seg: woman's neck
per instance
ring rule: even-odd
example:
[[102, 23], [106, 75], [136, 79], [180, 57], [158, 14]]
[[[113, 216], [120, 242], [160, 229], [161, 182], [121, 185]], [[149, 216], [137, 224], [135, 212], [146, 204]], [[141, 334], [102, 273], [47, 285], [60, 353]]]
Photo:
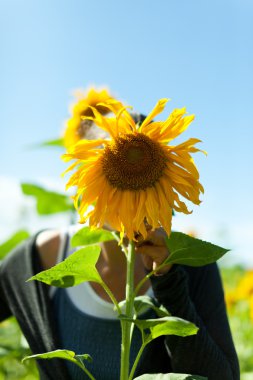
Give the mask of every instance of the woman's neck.
[[117, 241], [115, 240], [111, 240], [113, 241], [109, 241], [101, 243], [101, 253], [98, 262], [98, 270], [103, 268], [106, 267], [112, 271], [125, 271], [126, 267], [126, 260], [124, 252], [122, 250], [121, 246], [119, 246]]
[[[120, 301], [125, 298], [126, 270], [126, 258], [124, 253], [121, 248], [116, 241], [109, 241], [101, 243], [101, 253], [99, 259], [97, 263], [97, 269], [101, 276], [103, 280], [111, 290], [114, 294], [117, 300]], [[134, 275], [135, 285], [146, 275], [145, 271], [140, 255], [136, 255], [135, 262], [135, 271]], [[92, 286], [95, 291], [104, 299], [108, 300], [108, 296], [101, 287], [97, 284], [93, 283]], [[142, 294], [146, 292], [150, 285], [149, 281], [147, 281], [141, 291]]]

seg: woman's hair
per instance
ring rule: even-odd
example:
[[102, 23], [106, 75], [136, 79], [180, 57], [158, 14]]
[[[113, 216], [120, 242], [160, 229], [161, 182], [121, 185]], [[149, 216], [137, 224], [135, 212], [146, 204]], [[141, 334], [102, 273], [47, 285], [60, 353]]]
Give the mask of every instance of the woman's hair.
[[135, 123], [139, 123], [140, 124], [145, 120], [146, 116], [142, 114], [134, 113], [130, 113], [135, 122]]

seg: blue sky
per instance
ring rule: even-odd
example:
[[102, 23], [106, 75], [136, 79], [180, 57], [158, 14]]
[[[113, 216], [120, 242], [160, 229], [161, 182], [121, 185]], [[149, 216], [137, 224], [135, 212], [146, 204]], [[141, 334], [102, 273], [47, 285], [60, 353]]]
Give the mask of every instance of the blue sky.
[[[244, 260], [253, 265], [252, 243], [253, 229], [252, 215], [253, 211], [252, 193], [253, 183], [252, 169], [253, 157], [252, 149], [253, 133], [252, 128], [253, 74], [253, 4], [251, 0], [195, 1], [184, 0], [172, 1], [163, 0], [97, 1], [2, 0], [0, 4], [0, 45], [1, 49], [0, 72], [0, 101], [1, 158], [2, 204], [10, 218], [6, 203], [10, 208], [16, 197], [8, 189], [8, 180], [12, 187], [19, 181], [43, 182], [63, 189], [64, 183], [59, 177], [65, 166], [59, 159], [60, 151], [50, 149], [32, 150], [27, 147], [38, 142], [58, 137], [69, 114], [68, 108], [73, 99], [72, 93], [75, 88], [85, 88], [91, 84], [107, 85], [114, 94], [143, 113], [149, 112], [159, 98], [166, 97], [171, 98], [164, 115], [165, 116], [174, 108], [186, 106], [189, 113], [195, 113], [196, 119], [182, 138], [197, 137], [203, 140], [202, 148], [208, 151], [208, 158], [199, 154], [195, 158], [205, 190], [202, 206], [195, 208], [191, 216], [175, 218], [175, 228], [195, 229], [201, 237], [233, 248], [231, 259]], [[0, 233], [6, 236], [6, 221], [4, 217], [0, 223]], [[16, 228], [16, 224], [10, 221], [7, 228]]]

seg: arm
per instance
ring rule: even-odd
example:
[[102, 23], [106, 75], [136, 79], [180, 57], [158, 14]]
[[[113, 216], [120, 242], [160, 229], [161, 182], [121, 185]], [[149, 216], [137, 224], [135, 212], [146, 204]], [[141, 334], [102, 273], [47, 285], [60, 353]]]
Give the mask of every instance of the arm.
[[[35, 238], [34, 242], [36, 249], [33, 254], [39, 254], [40, 263], [43, 269], [48, 269], [56, 264], [57, 257], [60, 241], [60, 235], [58, 231], [54, 230], [52, 231], [48, 230], [39, 233]], [[19, 255], [23, 256], [26, 249], [27, 240], [19, 245], [11, 252], [10, 252], [2, 262], [0, 262], [0, 322], [4, 320], [13, 315], [13, 314], [9, 306], [8, 297], [8, 292], [4, 291], [5, 287], [4, 281], [5, 282], [4, 278], [6, 270], [6, 263], [12, 256]], [[13, 262], [13, 268], [17, 265]]]
[[[38, 254], [37, 245], [38, 234], [19, 244], [3, 261], [0, 276], [0, 303], [2, 298], [17, 320], [23, 333], [27, 340], [31, 349], [34, 354], [56, 350], [60, 345], [52, 305], [48, 293], [49, 287], [44, 283], [37, 281], [26, 282], [30, 277], [44, 269], [40, 259], [41, 255]], [[56, 359], [52, 361], [38, 361], [38, 365], [41, 377], [44, 379], [60, 379], [64, 380], [69, 378], [65, 363], [61, 360]], [[2, 312], [2, 304], [0, 304], [0, 315], [4, 317], [7, 315]], [[44, 251], [44, 256], [48, 256]]]
[[1, 281], [2, 273], [2, 266], [0, 262], [0, 322], [1, 322], [11, 316], [12, 316], [12, 314], [10, 310], [6, 300], [4, 296], [4, 294], [2, 290], [2, 285]]
[[[223, 289], [218, 269], [216, 264], [213, 264], [197, 268], [174, 265], [166, 267], [156, 275], [150, 278], [156, 299], [173, 315], [191, 321], [200, 328], [197, 335], [189, 337], [166, 336], [165, 341], [166, 348], [171, 360], [171, 364], [174, 372], [188, 373], [199, 375], [208, 376], [208, 380], [239, 380], [239, 366], [229, 326], [225, 307]], [[164, 239], [165, 233], [162, 229], [149, 231], [146, 241], [138, 241], [136, 245], [136, 253], [142, 254], [144, 265], [149, 271], [160, 265], [169, 255]]]
[[172, 366], [174, 372], [181, 372], [207, 376], [209, 380], [239, 380], [239, 366], [230, 331], [224, 301], [223, 291], [218, 269], [216, 263], [199, 268], [188, 268], [180, 266], [174, 266], [173, 269], [163, 276], [159, 277], [151, 277], [154, 294], [158, 301], [162, 304], [174, 315], [190, 321], [196, 324], [199, 328], [197, 335], [189, 337], [166, 336], [165, 341], [166, 347], [170, 357]]

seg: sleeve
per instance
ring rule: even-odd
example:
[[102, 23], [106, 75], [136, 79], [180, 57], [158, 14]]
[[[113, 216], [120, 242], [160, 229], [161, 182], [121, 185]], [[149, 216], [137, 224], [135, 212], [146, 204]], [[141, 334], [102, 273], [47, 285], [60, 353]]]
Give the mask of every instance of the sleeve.
[[213, 264], [199, 268], [187, 267], [176, 265], [164, 276], [151, 276], [151, 281], [155, 296], [159, 303], [165, 306], [172, 315], [182, 318], [194, 323], [199, 329], [198, 334], [187, 337], [180, 337], [171, 335], [165, 336], [165, 345], [170, 358], [173, 371], [177, 373], [186, 373], [205, 376], [210, 380], [238, 380], [240, 376], [239, 373], [239, 365], [232, 338], [229, 325], [225, 306], [223, 289], [217, 265]]
[[5, 299], [2, 287], [2, 266], [0, 262], [0, 322], [1, 322], [11, 316], [12, 314], [9, 307], [6, 299]]

